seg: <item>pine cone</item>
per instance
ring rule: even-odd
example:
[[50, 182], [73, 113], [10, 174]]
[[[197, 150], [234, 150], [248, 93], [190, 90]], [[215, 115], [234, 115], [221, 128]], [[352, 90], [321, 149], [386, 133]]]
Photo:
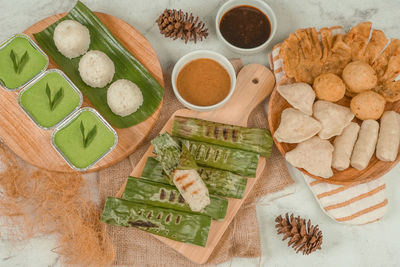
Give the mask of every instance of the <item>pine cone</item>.
[[199, 21], [198, 17], [194, 18], [192, 14], [185, 13], [181, 10], [177, 11], [177, 10], [166, 9], [159, 17], [156, 21], [159, 27], [160, 33], [167, 37], [173, 38], [173, 40], [180, 38], [185, 41], [186, 44], [189, 41], [193, 41], [196, 43], [199, 38], [200, 42], [208, 36], [208, 30], [205, 26], [205, 22]]
[[300, 216], [296, 217], [292, 214], [289, 216], [287, 212], [284, 218], [280, 215], [275, 219], [276, 225], [275, 225], [278, 234], [284, 234], [282, 241], [286, 240], [287, 238], [291, 238], [288, 242], [288, 246], [291, 246], [297, 252], [302, 251], [303, 255], [307, 255], [317, 250], [321, 249], [321, 247], [323, 236], [321, 231], [319, 230], [318, 225], [314, 226], [312, 225], [310, 220], [306, 223], [306, 219], [301, 219]]

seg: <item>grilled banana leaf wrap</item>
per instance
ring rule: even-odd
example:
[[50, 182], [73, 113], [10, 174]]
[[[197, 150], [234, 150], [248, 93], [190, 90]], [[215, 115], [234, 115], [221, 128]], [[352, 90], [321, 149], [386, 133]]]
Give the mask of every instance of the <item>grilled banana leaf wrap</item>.
[[162, 168], [167, 175], [170, 179], [170, 184], [173, 184], [172, 178], [175, 170], [177, 169], [184, 170], [188, 170], [192, 169], [196, 170], [198, 167], [196, 163], [188, 150], [185, 146], [182, 146], [177, 142], [167, 133], [164, 133], [159, 135], [154, 139], [151, 142], [154, 148], [154, 151], [160, 163]]
[[[198, 167], [197, 171], [202, 179], [205, 183], [211, 195], [215, 195], [223, 197], [242, 199], [246, 188], [247, 178], [235, 174], [231, 172], [226, 171], [212, 168], [202, 167]], [[168, 176], [164, 173], [160, 163], [157, 159], [153, 157], [149, 157], [146, 162], [141, 177], [152, 181], [165, 184], [169, 184], [169, 180]]]
[[197, 171], [197, 165], [188, 149], [184, 144], [176, 142], [167, 132], [161, 134], [152, 140], [157, 159], [159, 160], [164, 171], [179, 191], [192, 210], [197, 212], [201, 211], [210, 204], [209, 192], [204, 182], [201, 178]]
[[196, 141], [179, 138], [179, 141], [183, 143], [189, 150], [197, 164], [201, 166], [209, 167], [229, 171], [241, 175], [248, 177], [255, 177], [259, 159], [259, 155], [257, 153], [231, 148], [215, 145], [213, 144]]
[[237, 149], [253, 152], [265, 157], [269, 157], [271, 153], [273, 142], [270, 132], [268, 130], [259, 128], [249, 128], [225, 124], [188, 117], [175, 116], [172, 131], [172, 135], [182, 138], [197, 141], [204, 142], [227, 147]]
[[117, 226], [132, 227], [136, 227], [142, 230], [161, 236], [178, 241], [192, 244], [204, 247], [207, 242], [208, 234], [211, 222], [211, 217], [201, 214], [176, 210], [148, 205], [142, 203], [124, 200], [112, 197], [108, 197], [106, 201], [104, 209], [100, 220], [105, 223]]
[[[140, 178], [129, 177], [123, 194], [122, 199], [133, 201], [139, 201], [151, 205], [185, 211], [192, 212], [188, 204], [175, 186], [163, 184]], [[216, 220], [224, 220], [226, 213], [228, 204], [228, 200], [226, 199], [210, 195], [210, 204], [204, 208], [205, 209], [199, 212], [205, 214]]]

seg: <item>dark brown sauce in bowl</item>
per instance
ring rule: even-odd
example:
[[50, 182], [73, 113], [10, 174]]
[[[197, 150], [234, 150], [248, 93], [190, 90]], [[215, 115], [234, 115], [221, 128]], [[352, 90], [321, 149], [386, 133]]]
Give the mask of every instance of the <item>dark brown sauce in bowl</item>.
[[271, 34], [271, 24], [266, 14], [255, 7], [244, 5], [233, 8], [224, 13], [219, 23], [219, 29], [224, 39], [229, 43], [237, 47], [246, 49], [258, 47], [267, 41]]

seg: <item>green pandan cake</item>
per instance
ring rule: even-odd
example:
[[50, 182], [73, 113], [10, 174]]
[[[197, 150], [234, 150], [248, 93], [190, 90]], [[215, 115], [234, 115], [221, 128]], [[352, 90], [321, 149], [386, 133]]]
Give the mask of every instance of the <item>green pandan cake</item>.
[[5, 89], [14, 90], [18, 89], [47, 68], [48, 64], [48, 58], [34, 43], [28, 36], [21, 34], [17, 34], [4, 43], [0, 48], [0, 83]]
[[105, 120], [92, 108], [82, 108], [69, 118], [57, 128], [53, 134], [52, 139], [53, 144], [57, 150], [72, 167], [78, 170], [85, 170], [89, 168], [103, 157], [114, 148], [117, 142], [117, 134]]
[[82, 96], [80, 92], [62, 72], [54, 69], [48, 71], [39, 77], [37, 81], [22, 91], [21, 92], [18, 99], [21, 106], [34, 121], [41, 127], [46, 129], [51, 128], [60, 122], [70, 114], [79, 108], [82, 102]]

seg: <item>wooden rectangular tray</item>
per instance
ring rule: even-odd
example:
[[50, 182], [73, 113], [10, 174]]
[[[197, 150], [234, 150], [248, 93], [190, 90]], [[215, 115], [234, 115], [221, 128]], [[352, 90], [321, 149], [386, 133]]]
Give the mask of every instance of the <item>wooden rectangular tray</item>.
[[[266, 98], [271, 92], [275, 84], [275, 79], [271, 71], [264, 66], [257, 64], [250, 64], [242, 68], [238, 75], [235, 91], [230, 100], [221, 108], [208, 112], [199, 112], [186, 109], [182, 109], [175, 112], [164, 126], [161, 132], [171, 132], [173, 120], [175, 115], [197, 118], [235, 125], [247, 126], [248, 118], [252, 110]], [[206, 262], [234, 217], [260, 177], [265, 167], [265, 158], [260, 157], [255, 178], [249, 178], [247, 184], [244, 197], [243, 199], [229, 199], [229, 203], [227, 213], [224, 221], [212, 221], [210, 230], [206, 246], [202, 247], [175, 241], [155, 235], [153, 236], [174, 249], [195, 263], [202, 264]], [[131, 173], [131, 176], [140, 177], [146, 161], [149, 156], [154, 156], [152, 146], [150, 146], [140, 161]], [[117, 196], [121, 196], [125, 188], [125, 184], [119, 192]]]

